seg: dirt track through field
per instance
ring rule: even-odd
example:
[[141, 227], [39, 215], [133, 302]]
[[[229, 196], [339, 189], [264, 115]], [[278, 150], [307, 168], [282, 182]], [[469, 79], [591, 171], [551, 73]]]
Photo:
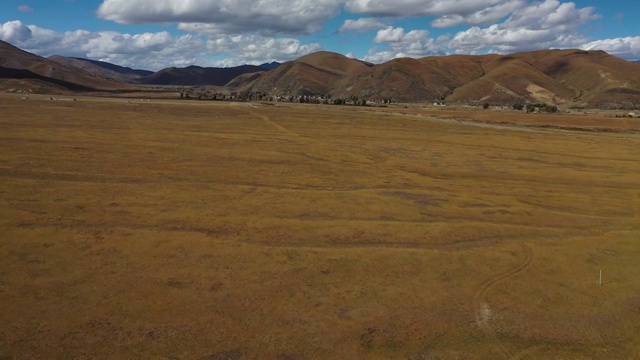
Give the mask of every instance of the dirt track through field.
[[[493, 336], [493, 330], [490, 323], [492, 314], [488, 303], [484, 300], [489, 290], [498, 283], [510, 277], [517, 275], [526, 269], [533, 259], [533, 253], [530, 247], [525, 244], [520, 244], [526, 256], [524, 261], [519, 265], [511, 269], [485, 280], [482, 284], [479, 290], [475, 293], [473, 303], [476, 322], [478, 326], [486, 335]], [[510, 352], [499, 343], [498, 344], [499, 349], [505, 358], [511, 358], [512, 356]]]
[[291, 131], [283, 126], [272, 120], [272, 119], [265, 115], [259, 114], [255, 112], [250, 112], [250, 114], [263, 120], [264, 122], [273, 127], [279, 131], [283, 133], [285, 133], [294, 137], [299, 138], [301, 137], [301, 135], [292, 131]]

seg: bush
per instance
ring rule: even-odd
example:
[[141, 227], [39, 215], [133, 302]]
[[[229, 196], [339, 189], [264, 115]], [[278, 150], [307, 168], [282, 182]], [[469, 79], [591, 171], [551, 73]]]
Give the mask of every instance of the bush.
[[524, 108], [524, 105], [520, 104], [521, 103], [517, 103], [513, 105], [513, 109], [520, 111]]
[[483, 109], [488, 109], [490, 105], [488, 104], [490, 103], [485, 102], [483, 105]]

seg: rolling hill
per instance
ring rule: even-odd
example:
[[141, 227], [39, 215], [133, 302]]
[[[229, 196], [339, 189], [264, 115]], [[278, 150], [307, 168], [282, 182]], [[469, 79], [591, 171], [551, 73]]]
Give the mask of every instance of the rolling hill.
[[356, 97], [376, 101], [387, 99], [403, 102], [422, 102], [445, 101], [449, 103], [511, 105], [518, 103], [546, 103], [550, 105], [607, 108], [640, 108], [640, 64], [620, 59], [601, 51], [565, 50], [544, 50], [511, 54], [431, 56], [418, 59], [400, 58], [376, 65], [331, 52], [317, 52], [283, 64], [273, 63], [260, 66], [246, 65], [229, 68], [208, 68], [196, 66], [164, 69], [155, 73], [127, 68], [107, 63], [83, 59], [56, 56], [46, 59], [21, 50], [0, 40], [0, 73], [1, 89], [8, 88], [7, 79], [21, 80], [11, 83], [28, 89], [35, 88], [44, 91], [60, 91], [65, 89], [74, 91], [134, 89], [133, 84], [188, 86], [225, 86], [227, 91], [258, 92], [278, 96], [317, 96], [326, 95], [336, 98]]
[[120, 66], [105, 62], [87, 59], [70, 57], [66, 57], [55, 55], [48, 58], [69, 67], [73, 67], [81, 69], [87, 72], [106, 79], [124, 83], [135, 84], [140, 79], [154, 74], [154, 72], [145, 70], [138, 70]]
[[233, 79], [241, 75], [255, 73], [277, 68], [280, 64], [276, 62], [266, 63], [259, 66], [247, 65], [225, 68], [191, 66], [184, 68], [177, 68], [175, 67], [163, 69], [157, 72], [145, 70], [138, 70], [120, 66], [106, 62], [80, 58], [66, 57], [56, 55], [48, 58], [66, 66], [78, 68], [95, 75], [106, 79], [129, 84], [160, 85], [199, 86], [223, 86]]
[[20, 79], [25, 84], [26, 90], [30, 90], [34, 92], [44, 91], [45, 88], [50, 90], [53, 89], [77, 91], [90, 90], [122, 90], [131, 89], [130, 86], [114, 81], [103, 78], [78, 68], [65, 65], [27, 52], [0, 40], [0, 79]]
[[623, 60], [600, 51], [564, 50], [542, 50], [506, 55], [460, 55], [429, 57], [418, 59], [405, 58], [395, 59], [379, 65], [373, 65], [328, 52], [320, 52], [285, 63], [276, 69], [257, 76], [237, 78], [227, 86], [236, 90], [265, 92], [275, 95], [330, 95], [334, 97], [348, 97], [355, 96], [372, 100], [391, 99], [404, 102], [427, 102], [443, 100], [454, 103], [476, 103], [483, 102], [508, 105], [518, 102], [541, 102], [556, 105], [598, 107], [603, 108], [640, 108], [640, 65]]
[[351, 76], [356, 76], [371, 73], [373, 65], [362, 61], [352, 59], [336, 53], [328, 52], [318, 52], [313, 54], [304, 56], [294, 61], [287, 62], [270, 71], [264, 72], [258, 77], [246, 77], [235, 79], [230, 83], [229, 87], [245, 90], [264, 92], [276, 95], [280, 94], [295, 95], [307, 95], [336, 94], [337, 86]]
[[266, 70], [260, 66], [248, 65], [243, 65], [238, 67], [222, 68], [191, 66], [184, 68], [176, 68], [174, 67], [161, 70], [153, 74], [137, 80], [137, 83], [151, 85], [171, 85], [194, 86], [204, 86], [208, 85], [219, 86], [223, 86], [238, 76], [249, 73], [261, 72]]

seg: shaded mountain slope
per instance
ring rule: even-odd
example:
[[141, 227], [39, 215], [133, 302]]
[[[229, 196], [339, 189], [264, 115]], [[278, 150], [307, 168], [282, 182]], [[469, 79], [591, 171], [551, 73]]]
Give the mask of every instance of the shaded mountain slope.
[[[49, 81], [57, 85], [68, 87], [64, 84], [70, 85], [69, 89], [117, 90], [131, 88], [127, 85], [102, 78], [80, 69], [62, 64], [27, 52], [0, 40], [0, 77], [5, 78], [9, 78], [13, 76], [20, 76], [20, 78], [36, 78], [41, 81]], [[17, 72], [14, 70], [25, 70]]]
[[105, 62], [86, 59], [60, 56], [56, 55], [49, 57], [49, 59], [64, 65], [81, 69], [96, 76], [119, 82], [135, 84], [138, 79], [151, 75], [155, 72], [144, 70], [138, 70], [120, 66]]
[[204, 85], [223, 86], [238, 76], [249, 73], [263, 72], [265, 70], [259, 66], [249, 65], [242, 65], [242, 66], [227, 68], [208, 68], [196, 66], [192, 66], [185, 68], [170, 68], [164, 69], [144, 78], [138, 79], [139, 84], [161, 85], [206, 86]]

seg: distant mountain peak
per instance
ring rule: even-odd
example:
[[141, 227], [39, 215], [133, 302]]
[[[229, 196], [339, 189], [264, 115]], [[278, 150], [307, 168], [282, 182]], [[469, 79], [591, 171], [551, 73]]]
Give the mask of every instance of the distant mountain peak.
[[265, 63], [258, 66], [266, 70], [271, 70], [276, 68], [280, 66], [281, 64], [281, 63], [274, 61], [270, 63]]

